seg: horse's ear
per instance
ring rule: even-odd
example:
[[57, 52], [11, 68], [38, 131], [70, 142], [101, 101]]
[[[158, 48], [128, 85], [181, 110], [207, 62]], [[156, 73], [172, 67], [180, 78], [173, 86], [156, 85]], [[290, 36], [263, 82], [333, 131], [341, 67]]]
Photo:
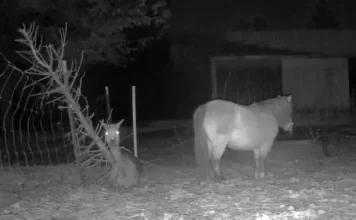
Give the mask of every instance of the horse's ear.
[[124, 121], [124, 119], [123, 119], [119, 121], [116, 125], [117, 128], [119, 129], [121, 125]]
[[287, 99], [290, 103], [292, 100], [292, 95], [288, 95], [290, 96], [287, 96]]

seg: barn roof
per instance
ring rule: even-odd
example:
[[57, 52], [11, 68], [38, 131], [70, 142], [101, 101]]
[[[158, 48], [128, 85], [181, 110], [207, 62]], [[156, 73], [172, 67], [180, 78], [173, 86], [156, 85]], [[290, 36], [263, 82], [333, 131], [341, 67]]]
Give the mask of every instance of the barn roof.
[[356, 35], [356, 30], [269, 30], [267, 31], [238, 31], [226, 32], [225, 39], [232, 43], [242, 43], [248, 45], [264, 45], [268, 47], [283, 48], [290, 50], [307, 51], [313, 53], [317, 53], [331, 56], [346, 57], [356, 57], [356, 45], [355, 41]]
[[206, 51], [209, 56], [215, 56], [213, 57], [224, 56], [251, 56], [249, 55], [257, 56], [255, 55], [262, 56], [311, 56], [322, 56], [322, 54], [313, 54], [308, 52], [302, 51], [298, 51], [278, 49], [265, 46], [245, 45], [238, 43], [230, 42], [223, 38], [212, 36], [205, 35], [197, 33], [179, 33], [171, 33], [171, 37], [172, 43], [189, 47], [199, 50]]

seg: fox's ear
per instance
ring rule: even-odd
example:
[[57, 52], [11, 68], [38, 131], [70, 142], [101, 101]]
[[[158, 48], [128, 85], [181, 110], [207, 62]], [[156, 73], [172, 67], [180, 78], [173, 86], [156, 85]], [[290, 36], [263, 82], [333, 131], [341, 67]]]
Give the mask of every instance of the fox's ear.
[[104, 128], [106, 131], [108, 126], [104, 121], [105, 120], [101, 120], [100, 122]]
[[120, 120], [116, 125], [117, 129], [119, 129], [121, 125], [124, 121], [124, 119]]

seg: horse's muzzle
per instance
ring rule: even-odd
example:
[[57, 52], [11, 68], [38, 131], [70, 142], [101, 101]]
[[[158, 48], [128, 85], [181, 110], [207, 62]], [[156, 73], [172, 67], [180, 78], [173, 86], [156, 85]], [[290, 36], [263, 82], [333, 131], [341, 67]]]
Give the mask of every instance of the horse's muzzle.
[[284, 126], [283, 130], [287, 132], [289, 135], [290, 137], [293, 133], [294, 123], [292, 122], [290, 122]]

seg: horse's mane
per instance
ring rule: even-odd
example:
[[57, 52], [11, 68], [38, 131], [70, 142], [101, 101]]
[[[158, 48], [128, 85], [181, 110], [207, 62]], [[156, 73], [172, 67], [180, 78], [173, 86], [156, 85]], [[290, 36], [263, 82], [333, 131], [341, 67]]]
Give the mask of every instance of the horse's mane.
[[249, 108], [258, 107], [262, 111], [269, 112], [273, 114], [278, 118], [282, 120], [287, 120], [287, 118], [291, 117], [292, 111], [292, 103], [288, 101], [286, 96], [281, 96], [273, 98], [264, 100], [252, 103]]

